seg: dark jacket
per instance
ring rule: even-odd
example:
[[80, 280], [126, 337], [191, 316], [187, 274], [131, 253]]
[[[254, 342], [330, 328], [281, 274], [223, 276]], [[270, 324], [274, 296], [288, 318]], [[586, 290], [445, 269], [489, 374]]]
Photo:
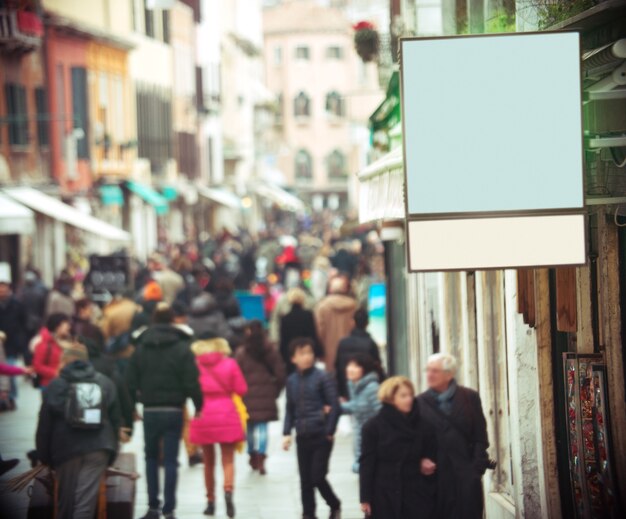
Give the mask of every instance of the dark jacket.
[[27, 283], [24, 287], [19, 295], [19, 299], [24, 306], [27, 315], [26, 320], [26, 332], [29, 338], [34, 337], [43, 325], [44, 321], [45, 310], [48, 293], [47, 289], [40, 283]]
[[[289, 376], [286, 387], [286, 411], [284, 425], [284, 435], [291, 435], [291, 431], [295, 427], [297, 435], [306, 437], [325, 436], [334, 436], [341, 411], [335, 382], [333, 378], [325, 372], [316, 368], [312, 368], [303, 372], [296, 372]], [[327, 415], [324, 410], [324, 406], [330, 406], [330, 411]]]
[[220, 310], [215, 299], [211, 294], [204, 292], [192, 300], [189, 311], [188, 324], [194, 332], [195, 336], [199, 336], [205, 332], [211, 332], [222, 338], [226, 339], [230, 342], [232, 338], [232, 332], [223, 313]]
[[105, 353], [98, 347], [94, 341], [88, 339], [83, 341], [87, 347], [90, 361], [96, 371], [97, 372], [109, 378], [115, 385], [121, 416], [122, 426], [132, 430], [134, 422], [134, 407], [124, 378], [115, 359], [111, 356]]
[[27, 316], [23, 304], [17, 300], [14, 296], [10, 296], [6, 301], [0, 302], [0, 331], [3, 331], [7, 336], [4, 346], [6, 356], [11, 357], [19, 356], [25, 353], [26, 349]]
[[286, 380], [285, 367], [281, 357], [273, 346], [267, 344], [265, 357], [262, 361], [252, 357], [246, 350], [245, 346], [240, 347], [236, 353], [236, 359], [240, 367], [248, 386], [248, 391], [244, 398], [244, 402], [247, 408], [251, 422], [268, 422], [278, 420], [278, 411], [276, 400], [284, 386]]
[[471, 389], [458, 386], [452, 399], [450, 416], [446, 415], [438, 409], [437, 402], [433, 395], [428, 391], [420, 395], [417, 399], [423, 418], [435, 428], [438, 439], [438, 478], [440, 491], [437, 517], [444, 519], [479, 519], [483, 517], [483, 495], [481, 478], [486, 469], [488, 441], [486, 423], [479, 394]]
[[[120, 425], [120, 415], [115, 386], [112, 381], [105, 376], [96, 372], [89, 362], [77, 361], [68, 365], [61, 371], [60, 376], [51, 382], [43, 396], [36, 436], [36, 446], [39, 459], [45, 464], [55, 468], [76, 457], [104, 449], [110, 454], [110, 464], [115, 460], [118, 446], [118, 433]], [[73, 428], [66, 423], [65, 409], [71, 382], [96, 382], [102, 388], [106, 411], [103, 415], [102, 427], [91, 430]]]
[[280, 352], [290, 374], [296, 370], [291, 361], [291, 357], [289, 349], [289, 345], [293, 339], [300, 338], [310, 338], [315, 342], [314, 350], [317, 358], [323, 358], [323, 351], [318, 338], [314, 315], [311, 311], [304, 309], [300, 304], [294, 304], [289, 312], [280, 319]]
[[191, 398], [197, 411], [202, 408], [202, 395], [198, 379], [199, 375], [195, 359], [190, 348], [191, 336], [183, 330], [168, 324], [157, 324], [150, 327], [137, 338], [137, 348], [130, 360], [126, 373], [126, 379], [130, 395], [134, 403], [139, 400], [147, 407], [183, 407], [187, 398]]
[[229, 291], [223, 291], [217, 290], [213, 293], [219, 309], [227, 320], [233, 318], [241, 316], [241, 310], [239, 302], [233, 293]]
[[362, 431], [362, 450], [360, 462], [360, 499], [362, 503], [369, 503], [372, 507], [372, 519], [383, 519], [434, 518], [436, 499], [436, 476], [425, 476], [421, 474], [421, 460], [427, 457], [436, 462], [437, 444], [434, 430], [422, 419], [417, 404], [408, 416], [404, 415], [391, 405], [385, 403], [378, 414], [367, 422]]
[[149, 326], [152, 322], [152, 316], [158, 304], [158, 301], [145, 301], [141, 303], [142, 309], [134, 314], [131, 322], [130, 333], [132, 338], [132, 342], [135, 343], [136, 341], [137, 332]]
[[86, 338], [94, 342], [96, 347], [103, 351], [104, 347], [104, 336], [100, 328], [88, 320], [74, 316], [72, 319], [72, 331], [74, 336]]
[[342, 397], [348, 397], [348, 393], [346, 373], [346, 367], [350, 359], [356, 355], [362, 353], [370, 355], [380, 366], [380, 353], [377, 345], [368, 332], [355, 327], [349, 336], [342, 339], [339, 344], [335, 364], [335, 370], [337, 378], [339, 392]]

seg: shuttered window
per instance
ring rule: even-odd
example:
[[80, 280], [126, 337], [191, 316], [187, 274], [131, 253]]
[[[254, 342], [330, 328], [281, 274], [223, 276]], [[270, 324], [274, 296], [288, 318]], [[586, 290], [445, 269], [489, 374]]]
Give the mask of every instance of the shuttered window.
[[9, 133], [9, 144], [13, 146], [24, 146], [29, 144], [28, 125], [27, 104], [26, 99], [26, 90], [24, 86], [16, 83], [6, 83], [5, 88], [6, 111], [9, 121], [8, 127]]
[[38, 143], [40, 147], [45, 147], [49, 146], [49, 117], [47, 105], [46, 90], [42, 87], [35, 88], [35, 101], [37, 116], [37, 129]]
[[87, 73], [85, 67], [72, 67], [71, 72], [72, 94], [72, 105], [73, 125], [74, 129], [82, 129], [84, 133], [83, 137], [76, 140], [77, 157], [83, 159], [89, 159], [89, 125], [88, 108], [87, 85]]

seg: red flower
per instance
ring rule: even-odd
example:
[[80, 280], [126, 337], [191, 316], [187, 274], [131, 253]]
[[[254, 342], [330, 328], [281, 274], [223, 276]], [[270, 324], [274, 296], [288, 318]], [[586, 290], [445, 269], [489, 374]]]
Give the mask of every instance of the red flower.
[[370, 22], [366, 21], [361, 21], [356, 24], [353, 26], [353, 30], [358, 31], [367, 29], [372, 30], [376, 27]]

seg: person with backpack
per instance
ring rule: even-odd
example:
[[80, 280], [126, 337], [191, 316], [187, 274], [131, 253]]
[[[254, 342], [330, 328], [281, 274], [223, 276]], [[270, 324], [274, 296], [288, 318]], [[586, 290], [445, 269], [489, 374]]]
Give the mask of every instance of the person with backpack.
[[378, 397], [378, 392], [380, 384], [376, 363], [368, 354], [359, 353], [348, 361], [346, 369], [348, 384], [349, 400], [341, 403], [343, 413], [352, 415], [354, 422], [353, 430], [354, 454], [355, 458], [352, 469], [354, 473], [359, 474], [359, 462], [361, 454], [361, 447], [362, 429], [366, 422], [378, 413], [382, 405]]
[[234, 455], [238, 446], [245, 438], [243, 419], [236, 402], [247, 393], [248, 387], [240, 368], [234, 359], [230, 358], [231, 350], [227, 340], [207, 331], [192, 344], [192, 350], [195, 355], [200, 375], [200, 382], [204, 399], [201, 414], [192, 421], [190, 427], [190, 440], [193, 444], [201, 445], [203, 449], [206, 487], [208, 503], [204, 515], [214, 516], [216, 509], [215, 482], [215, 446], [220, 444], [224, 476], [224, 490], [227, 516], [231, 518], [235, 516], [235, 508], [233, 500], [234, 482]]
[[102, 374], [97, 373], [89, 361], [86, 347], [74, 344], [69, 348], [65, 349], [62, 354], [60, 375], [50, 383], [43, 397], [36, 434], [36, 447], [39, 460], [55, 471], [58, 488], [56, 519], [93, 519], [96, 508], [101, 480], [107, 468], [115, 459], [118, 447], [118, 432], [120, 428], [120, 411], [115, 387], [112, 381]]
[[247, 433], [248, 437], [248, 452], [252, 469], [258, 470], [261, 475], [266, 475], [265, 462], [267, 456], [268, 438], [268, 422], [278, 421], [278, 410], [276, 402], [284, 386], [286, 378], [284, 362], [275, 347], [267, 342], [265, 331], [261, 322], [255, 319], [246, 327], [244, 343], [236, 352], [236, 359], [242, 371], [248, 385], [248, 392], [244, 398], [244, 402], [248, 410], [249, 418]]

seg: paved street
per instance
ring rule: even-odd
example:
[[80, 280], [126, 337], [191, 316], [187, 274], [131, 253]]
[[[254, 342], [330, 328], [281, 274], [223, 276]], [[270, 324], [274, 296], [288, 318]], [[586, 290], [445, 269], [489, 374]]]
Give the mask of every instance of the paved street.
[[[250, 472], [245, 455], [237, 455], [236, 486], [235, 497], [237, 509], [237, 517], [249, 519], [296, 519], [300, 517], [299, 484], [294, 450], [286, 453], [280, 449], [281, 429], [277, 422], [271, 426], [270, 453], [267, 466], [268, 474], [265, 478]], [[5, 459], [18, 457], [24, 461], [10, 474], [5, 475], [3, 480], [14, 476], [30, 468], [24, 454], [33, 447], [39, 401], [39, 392], [20, 380], [19, 410], [11, 413], [0, 413], [0, 451]], [[346, 422], [342, 421], [341, 431], [338, 435], [336, 448], [332, 459], [330, 480], [343, 502], [344, 519], [356, 519], [361, 517], [358, 502], [358, 478], [350, 472], [352, 461], [352, 450], [351, 439]], [[200, 518], [206, 504], [203, 479], [203, 465], [189, 468], [181, 444], [178, 517], [183, 518]], [[132, 443], [123, 447], [125, 452], [137, 453], [138, 468], [142, 475], [137, 488], [136, 517], [141, 517], [147, 508], [147, 500], [142, 453], [143, 443], [141, 425]], [[3, 507], [0, 518], [21, 519], [26, 518], [27, 494], [2, 496], [8, 498]], [[219, 500], [216, 519], [226, 518], [223, 502]], [[327, 516], [326, 506], [320, 506], [318, 513], [320, 519]], [[318, 503], [322, 502], [318, 495]]]

